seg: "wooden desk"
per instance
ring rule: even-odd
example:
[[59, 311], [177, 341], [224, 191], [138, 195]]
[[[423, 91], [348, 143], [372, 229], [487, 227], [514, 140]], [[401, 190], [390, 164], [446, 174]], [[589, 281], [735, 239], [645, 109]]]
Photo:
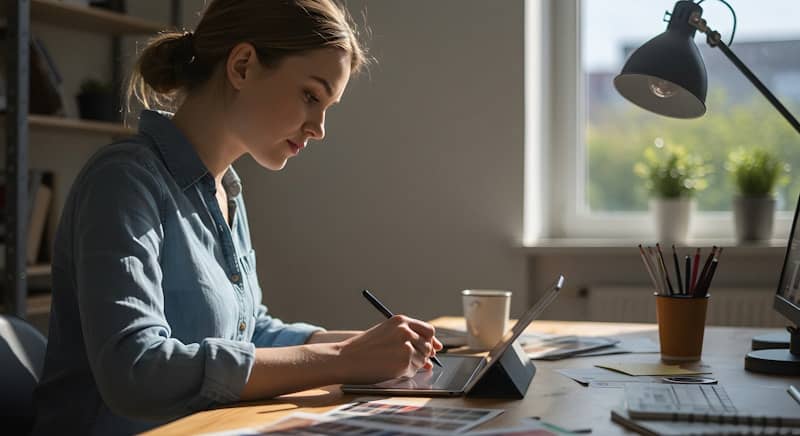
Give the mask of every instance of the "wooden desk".
[[[521, 418], [535, 416], [569, 429], [592, 428], [594, 435], [631, 434], [610, 420], [610, 408], [620, 404], [623, 390], [612, 388], [587, 388], [554, 371], [565, 368], [586, 368], [598, 363], [617, 362], [621, 360], [656, 362], [659, 358], [658, 354], [628, 354], [567, 359], [549, 362], [536, 361], [537, 371], [525, 398], [518, 401], [491, 399], [451, 398], [437, 398], [415, 399], [415, 402], [452, 407], [481, 407], [506, 409], [505, 413], [483, 425], [481, 429], [516, 425]], [[146, 435], [183, 435], [262, 425], [297, 411], [321, 413], [353, 400], [359, 396], [341, 394], [338, 385], [281, 397], [277, 400], [239, 404], [232, 407], [199, 412], [155, 429]], [[768, 330], [755, 328], [707, 327], [704, 339], [703, 363], [711, 365], [713, 376], [723, 384], [752, 384], [785, 386], [791, 383], [800, 384], [800, 377], [779, 377], [749, 373], [744, 370], [744, 356], [749, 351], [751, 338]], [[632, 336], [646, 336], [657, 341], [657, 327], [653, 324], [629, 324], [582, 322], [535, 321], [529, 330], [538, 332], [561, 334]], [[431, 322], [435, 325], [451, 326], [463, 323], [459, 318], [440, 318]]]

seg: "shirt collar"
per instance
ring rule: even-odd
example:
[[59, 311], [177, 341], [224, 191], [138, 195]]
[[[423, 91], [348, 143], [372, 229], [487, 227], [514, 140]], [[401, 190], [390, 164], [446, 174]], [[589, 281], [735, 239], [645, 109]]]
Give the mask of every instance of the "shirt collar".
[[[139, 132], [153, 139], [168, 169], [182, 190], [196, 183], [209, 172], [190, 142], [171, 120], [172, 114], [163, 111], [143, 110], [140, 115], [139, 122]], [[234, 169], [230, 166], [222, 178], [222, 183], [229, 198], [235, 197], [241, 193], [241, 181]]]

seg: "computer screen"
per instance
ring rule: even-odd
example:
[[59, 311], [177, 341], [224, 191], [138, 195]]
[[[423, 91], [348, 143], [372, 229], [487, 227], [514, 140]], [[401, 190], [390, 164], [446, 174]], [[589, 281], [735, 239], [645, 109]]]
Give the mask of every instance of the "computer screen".
[[796, 325], [800, 325], [800, 234], [798, 234], [798, 212], [800, 212], [800, 198], [794, 214], [793, 222], [789, 236], [786, 253], [778, 287], [774, 301], [774, 308], [780, 313], [790, 320]]

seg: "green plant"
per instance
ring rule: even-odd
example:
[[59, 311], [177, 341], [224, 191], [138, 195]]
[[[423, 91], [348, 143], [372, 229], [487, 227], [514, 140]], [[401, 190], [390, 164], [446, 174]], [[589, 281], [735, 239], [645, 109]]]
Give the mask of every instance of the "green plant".
[[726, 168], [731, 174], [735, 183], [738, 192], [745, 196], [772, 196], [777, 187], [788, 183], [789, 164], [780, 162], [776, 154], [765, 148], [741, 148], [731, 152], [728, 157]]
[[644, 160], [634, 164], [634, 170], [637, 175], [644, 179], [647, 189], [651, 196], [664, 198], [691, 197], [696, 192], [705, 189], [708, 185], [706, 177], [711, 171], [711, 167], [705, 164], [701, 157], [689, 153], [684, 147], [677, 145], [649, 147], [644, 151]]
[[82, 81], [80, 85], [80, 94], [92, 94], [111, 93], [111, 86], [109, 83], [103, 82], [97, 79], [91, 78], [87, 78]]

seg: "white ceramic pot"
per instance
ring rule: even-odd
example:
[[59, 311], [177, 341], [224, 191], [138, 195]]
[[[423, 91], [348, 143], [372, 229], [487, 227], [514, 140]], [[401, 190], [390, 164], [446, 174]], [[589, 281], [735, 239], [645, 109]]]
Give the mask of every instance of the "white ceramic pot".
[[776, 201], [773, 197], [759, 197], [735, 196], [733, 200], [733, 207], [736, 236], [739, 242], [746, 242], [763, 241], [771, 239], [773, 231], [774, 214]]
[[652, 198], [649, 204], [655, 227], [657, 239], [663, 244], [670, 243], [686, 243], [689, 234], [691, 217], [696, 206], [696, 201], [688, 197], [678, 197], [676, 198]]

